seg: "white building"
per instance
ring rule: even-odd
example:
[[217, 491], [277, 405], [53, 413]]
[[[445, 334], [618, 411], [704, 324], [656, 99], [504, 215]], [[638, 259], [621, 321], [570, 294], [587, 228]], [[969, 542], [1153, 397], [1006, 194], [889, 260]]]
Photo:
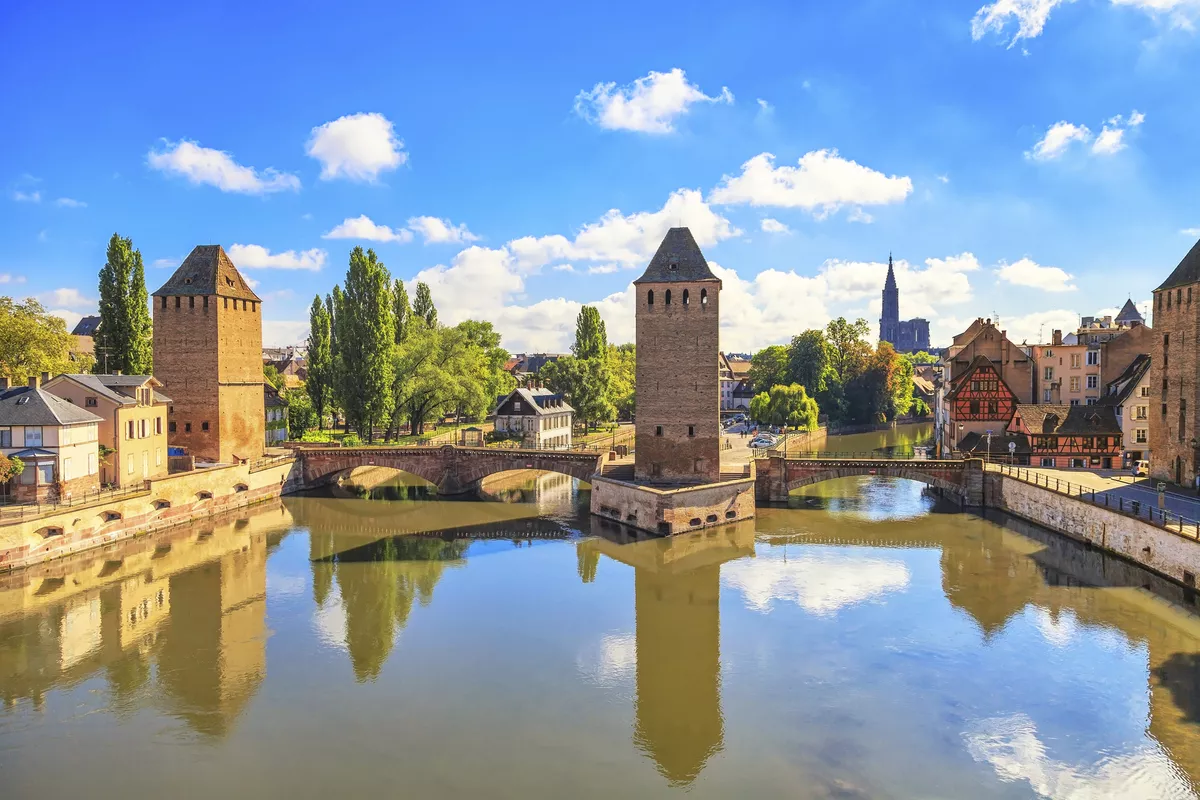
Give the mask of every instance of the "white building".
[[538, 449], [570, 449], [574, 410], [565, 401], [562, 395], [543, 388], [519, 388], [498, 400], [495, 412], [495, 429], [497, 433], [508, 434], [520, 438], [522, 447]]
[[8, 498], [23, 502], [43, 502], [80, 496], [99, 489], [99, 429], [100, 417], [42, 389], [41, 381], [50, 377], [45, 373], [42, 378], [31, 377], [27, 386], [10, 387], [7, 378], [0, 378], [0, 449], [6, 457], [19, 459], [25, 467], [22, 473], [13, 478], [6, 487]]
[[1129, 466], [1135, 460], [1151, 460], [1149, 435], [1151, 395], [1150, 376], [1150, 355], [1142, 354], [1137, 356], [1121, 374], [1106, 385], [1101, 403], [1115, 406], [1116, 417], [1122, 433], [1124, 466]]

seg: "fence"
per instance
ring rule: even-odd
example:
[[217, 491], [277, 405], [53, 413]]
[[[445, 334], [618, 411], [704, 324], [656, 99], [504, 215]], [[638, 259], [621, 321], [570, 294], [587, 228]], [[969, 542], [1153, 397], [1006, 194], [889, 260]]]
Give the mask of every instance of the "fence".
[[253, 473], [281, 464], [290, 462], [295, 460], [295, 453], [284, 455], [260, 458], [249, 462], [248, 467], [249, 472]]
[[[886, 460], [901, 460], [905, 461], [920, 460], [930, 460], [927, 455], [913, 455], [883, 451], [859, 452], [837, 451], [796, 451], [785, 455], [790, 459], [845, 460], [869, 460], [873, 461]], [[769, 447], [762, 450], [756, 450], [757, 457], [766, 457], [773, 454]], [[960, 459], [949, 459], [958, 463]]]
[[0, 505], [0, 522], [25, 519], [54, 513], [61, 509], [77, 507], [100, 503], [107, 503], [112, 501], [149, 493], [149, 489], [144, 485], [123, 488], [101, 489], [79, 493], [55, 501], [15, 503]]
[[992, 463], [987, 468], [1028, 484], [1039, 486], [1048, 490], [1126, 514], [1188, 538], [1200, 541], [1200, 521], [1163, 509], [1158, 509], [1156, 505], [1113, 495], [1107, 490], [1100, 491], [1026, 468]]

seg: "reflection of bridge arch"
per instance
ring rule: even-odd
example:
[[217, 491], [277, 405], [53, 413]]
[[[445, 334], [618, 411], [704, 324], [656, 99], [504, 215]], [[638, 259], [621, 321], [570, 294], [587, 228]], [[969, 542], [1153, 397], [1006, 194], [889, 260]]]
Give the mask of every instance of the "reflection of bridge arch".
[[792, 480], [787, 483], [788, 492], [802, 487], [840, 478], [865, 476], [884, 477], [916, 481], [956, 495], [962, 495], [965, 488], [960, 484], [920, 470], [902, 467], [898, 468], [836, 467]]
[[535, 470], [561, 473], [587, 482], [599, 470], [602, 454], [562, 451], [510, 450], [483, 448], [469, 448], [447, 445], [439, 447], [349, 448], [305, 448], [298, 451], [305, 485], [311, 487], [323, 485], [358, 467], [373, 466], [392, 468], [423, 479], [435, 485], [440, 493], [448, 495], [468, 492], [483, 479], [493, 474], [514, 470]]
[[840, 478], [872, 476], [911, 480], [923, 483], [956, 497], [968, 505], [980, 505], [982, 500], [982, 462], [975, 460], [956, 461], [917, 459], [906, 460], [894, 459], [785, 458], [781, 455], [759, 460], [756, 465], [757, 494], [760, 501], [785, 502], [789, 493], [798, 488]]

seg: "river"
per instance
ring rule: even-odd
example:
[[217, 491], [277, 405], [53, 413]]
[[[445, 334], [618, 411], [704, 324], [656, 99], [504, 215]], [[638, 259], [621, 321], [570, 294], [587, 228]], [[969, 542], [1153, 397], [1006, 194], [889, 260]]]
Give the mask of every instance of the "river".
[[[1192, 597], [1138, 569], [1013, 519], [960, 513], [911, 482], [877, 478], [846, 479], [813, 486], [789, 508], [767, 508], [752, 522], [662, 540], [645, 539], [586, 514], [587, 487], [554, 474], [494, 482], [489, 501], [440, 501], [414, 482], [376, 477], [370, 488], [343, 487], [323, 496], [299, 496], [0, 578], [0, 777], [3, 797], [484, 797], [1091, 798], [1188, 798], [1200, 788], [1200, 624]], [[922, 434], [900, 429], [853, 448], [904, 446]]]

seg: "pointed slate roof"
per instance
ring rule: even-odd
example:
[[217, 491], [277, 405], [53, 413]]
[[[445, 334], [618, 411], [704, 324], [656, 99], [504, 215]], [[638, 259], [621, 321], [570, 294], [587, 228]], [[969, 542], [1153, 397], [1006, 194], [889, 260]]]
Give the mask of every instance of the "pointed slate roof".
[[1175, 269], [1169, 276], [1155, 291], [1163, 290], [1200, 282], [1200, 241], [1198, 241], [1184, 257]]
[[1131, 299], [1128, 299], [1115, 319], [1118, 324], [1126, 324], [1134, 322], [1144, 323], [1144, 318], [1140, 313]]
[[647, 283], [694, 282], [719, 280], [711, 271], [697, 243], [687, 227], [670, 228], [643, 275], [633, 283]]
[[167, 282], [152, 294], [156, 297], [163, 296], [213, 295], [261, 302], [260, 298], [255, 294], [220, 245], [197, 245]]
[[885, 290], [892, 290], [897, 289], [897, 285], [894, 273], [892, 254], [889, 253], [888, 271], [885, 281]]

